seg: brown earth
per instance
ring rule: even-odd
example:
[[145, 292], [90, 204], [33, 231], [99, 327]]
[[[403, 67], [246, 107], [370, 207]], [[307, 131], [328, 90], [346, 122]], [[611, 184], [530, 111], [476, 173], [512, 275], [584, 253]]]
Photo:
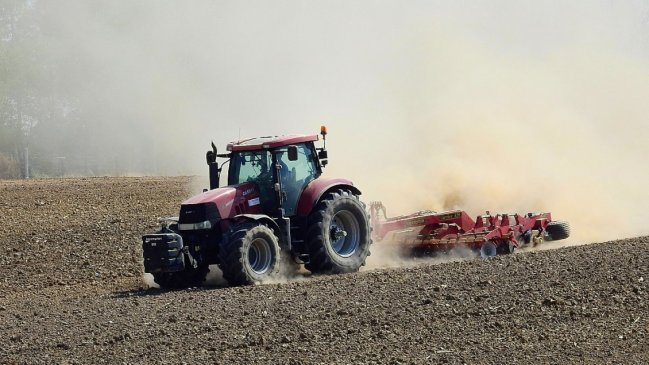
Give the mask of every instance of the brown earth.
[[0, 242], [4, 250], [0, 258], [0, 363], [84, 364], [161, 363], [343, 364], [518, 363], [604, 363], [649, 364], [649, 307], [647, 289], [649, 236], [489, 259], [390, 269], [378, 269], [354, 274], [305, 278], [287, 283], [238, 288], [207, 287], [168, 292], [146, 288], [141, 279], [139, 236], [155, 229], [157, 216], [175, 215], [180, 201], [188, 196], [189, 178], [97, 178], [0, 182]]

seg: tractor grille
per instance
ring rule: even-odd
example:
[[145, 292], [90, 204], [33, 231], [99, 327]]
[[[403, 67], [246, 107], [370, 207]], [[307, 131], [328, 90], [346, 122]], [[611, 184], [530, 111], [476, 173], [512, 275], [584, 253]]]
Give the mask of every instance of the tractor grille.
[[184, 224], [189, 224], [200, 223], [205, 221], [209, 221], [212, 223], [216, 223], [220, 217], [218, 209], [215, 203], [205, 203], [201, 204], [192, 204], [182, 205], [181, 208], [179, 218], [179, 223]]

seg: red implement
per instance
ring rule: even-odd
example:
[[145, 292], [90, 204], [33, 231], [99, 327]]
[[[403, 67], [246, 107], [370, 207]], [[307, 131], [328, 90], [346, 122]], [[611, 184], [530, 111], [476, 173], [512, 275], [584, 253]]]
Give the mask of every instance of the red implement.
[[546, 239], [560, 239], [567, 238], [569, 234], [569, 228], [566, 222], [553, 222], [550, 213], [529, 213], [524, 216], [517, 214], [487, 214], [478, 216], [475, 221], [464, 211], [456, 210], [443, 212], [425, 211], [418, 212], [410, 215], [387, 218], [385, 208], [381, 202], [371, 202], [370, 211], [374, 240], [379, 241], [384, 240], [390, 233], [396, 243], [420, 253], [424, 252], [447, 251], [455, 248], [464, 247], [480, 251], [482, 257], [511, 253], [518, 247], [524, 244], [537, 244]]

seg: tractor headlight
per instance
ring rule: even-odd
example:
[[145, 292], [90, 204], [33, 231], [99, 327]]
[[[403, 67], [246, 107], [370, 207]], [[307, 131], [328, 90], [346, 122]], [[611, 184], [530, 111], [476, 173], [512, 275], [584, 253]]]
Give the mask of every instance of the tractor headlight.
[[208, 220], [197, 223], [186, 223], [180, 224], [178, 225], [178, 229], [182, 231], [195, 230], [208, 230], [212, 228], [212, 223]]

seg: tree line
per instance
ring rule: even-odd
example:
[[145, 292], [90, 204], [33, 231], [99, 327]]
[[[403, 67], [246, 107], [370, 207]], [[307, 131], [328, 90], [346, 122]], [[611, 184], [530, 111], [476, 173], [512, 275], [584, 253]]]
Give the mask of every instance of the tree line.
[[[57, 12], [62, 14], [61, 4], [39, 0], [3, 0], [0, 4], [0, 179], [14, 179], [47, 176], [76, 176], [142, 174], [177, 174], [183, 171], [165, 169], [164, 162], [170, 158], [155, 148], [149, 132], [155, 124], [153, 120], [133, 106], [134, 113], [127, 113], [106, 102], [121, 92], [102, 85], [96, 75], [102, 72], [98, 65], [108, 68], [112, 67], [109, 60], [105, 66], [95, 59], [86, 40], [93, 39], [94, 34], [78, 42], [69, 39], [71, 34], [84, 32], [84, 29], [66, 28], [68, 22], [73, 25], [83, 16], [64, 18], [67, 14], [54, 16]], [[100, 13], [112, 9], [110, 3], [94, 3], [75, 6], [86, 6]], [[110, 25], [117, 27], [135, 27], [139, 22], [134, 17]], [[129, 98], [126, 94], [112, 104], [123, 104]]]
[[[1, 4], [0, 15], [0, 75], [2, 82], [0, 90], [0, 178], [26, 178], [36, 176], [55, 176], [65, 174], [64, 166], [71, 166], [66, 160], [72, 156], [72, 151], [79, 151], [78, 141], [74, 139], [80, 124], [78, 102], [74, 94], [69, 94], [59, 85], [58, 74], [59, 63], [49, 47], [42, 28], [43, 10], [38, 1], [6, 0]], [[84, 174], [75, 165], [71, 173]]]

